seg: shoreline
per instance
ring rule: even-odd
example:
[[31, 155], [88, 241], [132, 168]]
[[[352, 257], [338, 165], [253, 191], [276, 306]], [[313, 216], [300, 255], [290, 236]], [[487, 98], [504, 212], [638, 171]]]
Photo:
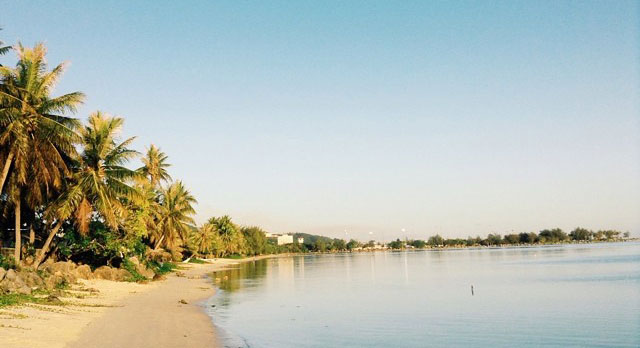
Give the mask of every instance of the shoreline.
[[[185, 346], [194, 347], [223, 347], [221, 331], [206, 311], [206, 301], [216, 293], [216, 282], [210, 277], [213, 272], [223, 271], [240, 264], [264, 259], [296, 256], [334, 254], [328, 253], [285, 253], [255, 256], [241, 259], [208, 259], [205, 264], [179, 263], [180, 269], [167, 275], [164, 280], [144, 284], [103, 280], [80, 280], [61, 299], [67, 304], [57, 305], [26, 304], [21, 306], [0, 308], [0, 346], [4, 348], [41, 348], [128, 347], [151, 348]], [[521, 248], [597, 244], [601, 243], [564, 243], [552, 245], [529, 245], [471, 248], [432, 248], [420, 249], [353, 251], [357, 254], [384, 251], [395, 252], [418, 251], [437, 251], [475, 249], [483, 250], [492, 249]]]
[[273, 256], [267, 255], [254, 258], [209, 260], [206, 264], [181, 263], [178, 271], [168, 274], [164, 280], [144, 284], [103, 280], [79, 280], [61, 299], [66, 305], [53, 305], [27, 304], [19, 306], [0, 308], [0, 346], [4, 348], [37, 348], [124, 347], [152, 348], [185, 346], [194, 347], [221, 347], [218, 331], [203, 304], [216, 292], [216, 286], [208, 274], [226, 269], [238, 264]]

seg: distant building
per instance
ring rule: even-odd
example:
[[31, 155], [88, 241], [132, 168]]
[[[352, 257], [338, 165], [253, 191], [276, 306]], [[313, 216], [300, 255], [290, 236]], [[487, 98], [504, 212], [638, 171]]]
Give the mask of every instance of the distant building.
[[278, 246], [279, 245], [292, 244], [293, 242], [293, 235], [289, 234], [281, 234], [265, 233], [266, 238], [275, 240]]
[[287, 235], [279, 235], [277, 238], [277, 245], [293, 244], [293, 236], [291, 235], [285, 234]]
[[304, 244], [304, 238], [302, 237], [298, 237], [297, 240], [298, 244]]

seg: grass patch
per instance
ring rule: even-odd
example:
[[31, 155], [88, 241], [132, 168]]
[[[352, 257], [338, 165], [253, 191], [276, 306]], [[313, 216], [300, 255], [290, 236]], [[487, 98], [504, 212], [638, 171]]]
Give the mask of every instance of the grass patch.
[[35, 296], [34, 294], [47, 294], [45, 293], [38, 292], [31, 295], [19, 294], [13, 293], [2, 295], [0, 295], [0, 308], [4, 307], [22, 305], [32, 303], [32, 304], [49, 305], [61, 305], [65, 304], [56, 297], [42, 296]]
[[200, 264], [206, 264], [207, 262], [201, 259], [195, 258], [191, 258], [189, 261], [189, 263]]
[[35, 297], [29, 295], [17, 294], [12, 293], [10, 294], [0, 295], [0, 307], [2, 307], [18, 305], [29, 302], [34, 302], [35, 298]]
[[245, 257], [239, 254], [232, 254], [227, 256], [224, 258], [231, 259], [242, 259]]

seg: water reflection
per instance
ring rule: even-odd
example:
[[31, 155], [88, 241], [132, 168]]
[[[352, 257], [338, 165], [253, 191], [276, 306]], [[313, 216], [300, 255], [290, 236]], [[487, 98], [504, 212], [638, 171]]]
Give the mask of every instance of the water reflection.
[[267, 273], [269, 260], [264, 259], [245, 263], [241, 263], [229, 269], [213, 272], [212, 277], [217, 287], [225, 292], [234, 292], [247, 287], [254, 287], [263, 283], [254, 281], [267, 275]]
[[[490, 249], [486, 248], [439, 251], [389, 252], [297, 256], [255, 261], [213, 275], [220, 290], [211, 300], [210, 312], [216, 324], [237, 338], [230, 347], [371, 347], [478, 346], [482, 347], [537, 346], [640, 346], [640, 251], [640, 243], [584, 246]], [[470, 285], [474, 285], [475, 295], [471, 296]]]

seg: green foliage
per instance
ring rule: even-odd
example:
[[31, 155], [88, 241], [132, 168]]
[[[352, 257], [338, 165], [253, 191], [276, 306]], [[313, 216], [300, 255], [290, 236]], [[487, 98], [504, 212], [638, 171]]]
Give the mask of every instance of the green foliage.
[[206, 264], [207, 262], [201, 259], [199, 259], [194, 257], [189, 260], [189, 263], [198, 264]]
[[68, 283], [66, 279], [62, 279], [60, 282], [55, 285], [55, 288], [58, 290], [67, 290], [70, 288], [70, 284]]
[[508, 234], [504, 236], [504, 242], [507, 244], [519, 244], [520, 242], [520, 238], [519, 234]]
[[241, 230], [242, 234], [246, 241], [247, 249], [247, 253], [250, 255], [259, 255], [265, 253], [266, 248], [267, 244], [267, 239], [265, 233], [261, 228], [253, 226], [254, 227], [243, 227]]
[[121, 268], [122, 268], [128, 271], [131, 275], [132, 276], [127, 279], [126, 280], [130, 282], [140, 282], [148, 280], [145, 276], [141, 275], [137, 270], [135, 264], [132, 262], [127, 258], [124, 258], [121, 264]]
[[327, 244], [324, 239], [317, 239], [314, 244], [313, 246], [314, 250], [320, 252], [324, 252], [328, 250]]
[[[65, 302], [57, 301], [52, 301], [47, 297], [36, 296], [39, 295], [45, 295], [49, 293], [46, 291], [39, 290], [35, 291], [30, 295], [14, 293], [6, 294], [0, 294], [0, 307], [13, 306], [21, 305], [27, 303], [31, 303], [49, 305], [65, 305]], [[69, 286], [61, 288], [61, 290], [67, 289]]]
[[444, 246], [451, 247], [460, 247], [466, 245], [466, 243], [467, 241], [463, 239], [445, 239], [443, 243]]
[[17, 305], [30, 302], [35, 302], [36, 298], [30, 295], [19, 294], [15, 293], [11, 293], [9, 294], [0, 295], [0, 307], [11, 306]]
[[523, 232], [519, 234], [519, 242], [522, 244], [532, 244], [537, 242], [538, 237], [536, 233], [532, 232], [526, 233], [527, 232]]
[[399, 239], [395, 240], [397, 241], [393, 241], [388, 244], [388, 248], [389, 247], [392, 249], [402, 249], [405, 247], [405, 243], [403, 242]]
[[112, 260], [135, 255], [141, 255], [145, 252], [146, 247], [142, 240], [134, 235], [127, 234], [122, 230], [113, 231], [106, 226], [102, 221], [94, 219], [89, 225], [89, 232], [85, 234], [80, 233], [72, 224], [65, 224], [64, 235], [58, 243], [58, 252], [63, 258], [81, 262], [96, 267], [106, 264], [110, 264]]
[[247, 248], [245, 239], [239, 228], [234, 224], [229, 216], [224, 216], [217, 218], [213, 217], [208, 220], [208, 223], [212, 225], [219, 236], [221, 241], [219, 249], [219, 255], [223, 257], [234, 254], [241, 254], [245, 253]]
[[149, 268], [153, 270], [155, 274], [160, 275], [162, 275], [173, 271], [173, 270], [177, 269], [177, 265], [171, 262], [161, 262], [163, 263], [156, 261], [148, 261], [146, 264]]
[[558, 228], [549, 230], [549, 229], [542, 230], [538, 235], [538, 241], [541, 243], [558, 243], [563, 242], [569, 239], [567, 234]]
[[409, 244], [415, 248], [420, 249], [425, 248], [427, 244], [424, 240], [414, 240], [409, 243]]
[[239, 254], [232, 254], [225, 256], [225, 258], [232, 259], [243, 259], [244, 257], [243, 255]]
[[357, 248], [360, 247], [361, 247], [361, 243], [356, 240], [352, 239], [346, 244], [346, 248], [349, 250], [352, 250]]
[[473, 246], [477, 246], [481, 245], [482, 241], [482, 238], [478, 236], [474, 238], [470, 236], [469, 236], [465, 242], [465, 245], [469, 247]]
[[334, 239], [331, 245], [331, 250], [338, 251], [342, 251], [347, 249], [345, 240], [341, 239]]
[[594, 234], [592, 231], [582, 228], [578, 227], [569, 233], [569, 237], [573, 240], [580, 241], [584, 241], [591, 240]]
[[16, 267], [15, 261], [13, 257], [11, 256], [3, 256], [1, 253], [0, 255], [0, 267], [5, 269], [6, 270], [11, 269], [15, 269]]
[[444, 245], [444, 240], [440, 235], [436, 235], [429, 238], [427, 244], [432, 247], [435, 247]]
[[602, 231], [597, 231], [604, 235], [604, 236], [606, 240], [611, 240], [619, 238], [619, 236], [621, 233], [620, 231], [614, 230], [604, 230]]

